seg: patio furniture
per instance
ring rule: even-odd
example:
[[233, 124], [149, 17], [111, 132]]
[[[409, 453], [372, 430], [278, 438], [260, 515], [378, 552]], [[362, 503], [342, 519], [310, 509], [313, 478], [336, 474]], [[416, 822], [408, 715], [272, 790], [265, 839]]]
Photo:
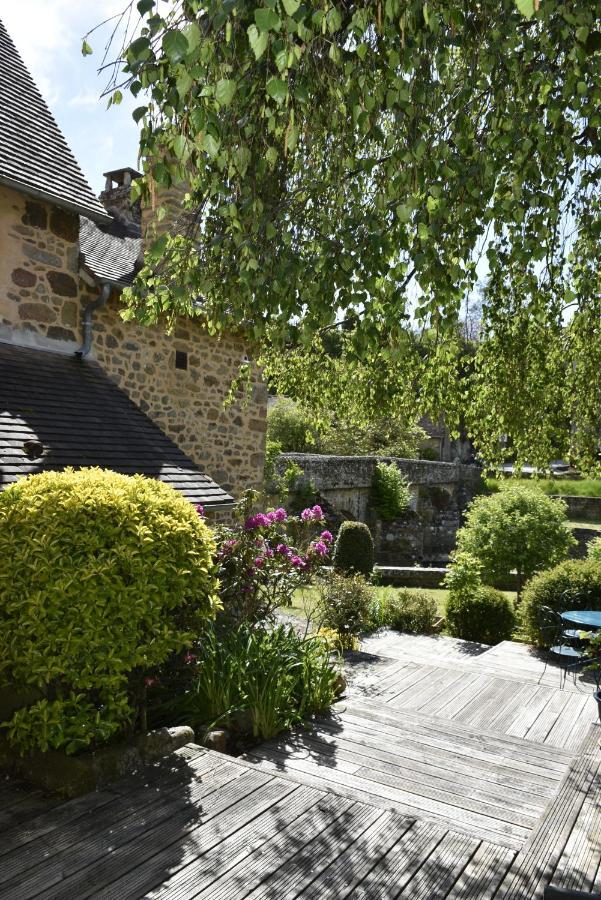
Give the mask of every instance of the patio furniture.
[[574, 645], [582, 642], [582, 633], [581, 629], [566, 628], [562, 614], [548, 606], [543, 606], [540, 611], [541, 621], [540, 629], [542, 633], [547, 633], [549, 637], [549, 653], [558, 659], [562, 672], [562, 684], [567, 676], [567, 669], [579, 666], [586, 658], [585, 651]]
[[586, 898], [586, 900], [601, 900], [601, 894], [596, 892], [592, 893], [555, 887], [550, 885], [545, 888], [543, 896], [544, 900], [581, 900], [581, 898]]
[[586, 628], [601, 629], [601, 611], [591, 610], [571, 610], [561, 613], [561, 619], [564, 623], [579, 625]]

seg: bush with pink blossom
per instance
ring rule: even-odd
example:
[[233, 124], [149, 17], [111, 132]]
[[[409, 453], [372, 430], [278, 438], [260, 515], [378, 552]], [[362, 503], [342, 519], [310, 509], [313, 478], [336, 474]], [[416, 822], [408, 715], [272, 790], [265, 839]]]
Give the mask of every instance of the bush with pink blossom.
[[265, 512], [251, 512], [258, 494], [248, 490], [238, 505], [237, 511], [240, 523], [234, 527], [219, 526], [216, 530], [221, 600], [223, 604], [223, 615], [237, 622], [258, 622], [272, 617], [277, 608], [290, 606], [295, 590], [310, 583], [328, 562], [332, 540], [332, 534], [324, 528], [325, 522], [322, 510], [318, 505], [306, 508], [297, 516], [289, 514], [283, 507]]

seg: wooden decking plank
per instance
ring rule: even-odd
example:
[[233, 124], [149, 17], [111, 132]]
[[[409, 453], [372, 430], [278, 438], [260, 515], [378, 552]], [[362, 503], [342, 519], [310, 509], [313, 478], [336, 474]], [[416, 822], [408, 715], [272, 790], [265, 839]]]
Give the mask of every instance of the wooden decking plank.
[[428, 705], [428, 713], [433, 716], [439, 716], [452, 718], [454, 714], [454, 710], [458, 707], [460, 708], [463, 702], [463, 698], [471, 696], [473, 690], [472, 685], [477, 682], [484, 681], [478, 673], [467, 671], [460, 671], [458, 680], [449, 689], [437, 697], [432, 697]]
[[573, 752], [577, 750], [580, 743], [585, 737], [595, 717], [595, 704], [590, 692], [576, 696], [570, 695], [575, 698], [570, 705], [570, 715], [565, 715], [559, 718], [548, 734], [546, 743], [567, 749]]
[[[0, 868], [0, 882], [14, 882], [23, 872], [27, 872], [29, 879], [35, 881], [39, 876], [40, 869], [47, 873], [42, 877], [50, 881], [52, 877], [48, 867], [56, 869], [56, 861], [63, 853], [77, 854], [77, 848], [87, 841], [94, 841], [101, 831], [110, 826], [112, 833], [124, 832], [143, 817], [151, 818], [154, 813], [163, 814], [166, 810], [178, 808], [181, 804], [180, 793], [193, 783], [166, 779], [165, 789], [159, 792], [136, 785], [135, 793], [124, 792], [123, 797], [113, 794], [113, 802], [98, 809], [92, 804], [92, 814], [63, 824], [58, 833], [43, 834], [40, 841], [25, 843], [13, 852]], [[223, 765], [217, 769], [210, 769], [211, 781], [194, 783], [194, 794], [200, 798], [210, 795], [238, 775], [238, 770], [224, 759]]]
[[542, 743], [546, 743], [549, 734], [556, 723], [562, 715], [567, 714], [571, 720], [571, 708], [572, 704], [570, 701], [574, 699], [574, 695], [559, 691], [553, 691], [549, 701], [533, 722], [526, 732], [524, 736], [528, 740]]
[[381, 861], [377, 867], [373, 868], [352, 893], [353, 900], [390, 900], [398, 895], [405, 885], [409, 883], [416, 872], [422, 866], [424, 861], [435, 849], [444, 837], [445, 831], [439, 827], [427, 822], [416, 822], [414, 826], [401, 836]]
[[145, 848], [136, 857], [136, 867], [95, 896], [96, 900], [135, 900], [142, 896], [172, 900], [188, 900], [272, 839], [282, 829], [295, 822], [325, 798], [324, 793], [279, 779], [273, 779], [270, 783], [250, 797], [246, 798], [223, 815], [206, 823], [200, 823], [186, 834], [184, 845], [164, 847], [145, 859]]
[[[321, 878], [325, 870], [351, 848], [356, 849], [356, 845], [364, 836], [367, 830], [385, 816], [384, 812], [365, 805], [356, 805], [347, 816], [343, 816], [329, 828], [325, 829], [315, 836], [261, 883], [254, 891], [247, 895], [250, 900], [264, 900], [277, 896], [278, 900], [293, 900], [297, 897], [303, 897], [308, 886]], [[352, 860], [348, 858], [347, 865], [352, 866]]]
[[517, 685], [511, 682], [504, 682], [499, 679], [491, 679], [487, 690], [460, 711], [453, 719], [473, 729], [482, 728], [489, 728], [489, 721], [499, 708], [514, 704]]
[[529, 682], [521, 684], [516, 683], [516, 691], [514, 695], [514, 700], [512, 704], [506, 704], [498, 709], [496, 714], [491, 715], [488, 726], [489, 730], [497, 731], [506, 734], [507, 730], [519, 715], [523, 709], [537, 693], [540, 686], [534, 683]]
[[349, 775], [336, 769], [320, 769], [309, 761], [288, 758], [286, 754], [273, 751], [262, 751], [256, 758], [259, 764], [268, 771], [282, 771], [284, 764], [286, 774], [295, 778], [303, 783], [307, 781], [326, 790], [384, 808], [393, 808], [408, 816], [419, 816], [443, 823], [446, 828], [454, 828], [470, 834], [475, 834], [502, 845], [518, 849], [528, 836], [530, 829], [523, 826], [513, 824], [484, 814], [466, 810], [443, 799], [433, 799], [420, 794], [415, 794], [399, 786], [394, 786], [365, 777], [365, 773]]
[[226, 783], [191, 784], [188, 797], [173, 795], [165, 802], [158, 802], [140, 809], [133, 809], [130, 814], [116, 821], [102, 819], [103, 826], [87, 837], [59, 852], [52, 853], [47, 859], [33, 860], [27, 876], [15, 879], [4, 887], [3, 899], [25, 900], [45, 890], [44, 897], [62, 897], [73, 888], [73, 896], [84, 897], [92, 889], [91, 878], [98, 875], [97, 886], [101, 884], [99, 875], [106, 870], [109, 877], [118, 875], [116, 852], [125, 845], [130, 850], [133, 841], [142, 836], [149, 841], [151, 833], [159, 833], [162, 843], [166, 840], [164, 832], [167, 821], [170, 828], [191, 826], [200, 812], [198, 808], [202, 802], [202, 812], [206, 820], [217, 815], [237, 800], [240, 794], [251, 793], [270, 779], [259, 773], [244, 772]]
[[192, 896], [197, 897], [205, 897], [211, 900], [240, 900], [247, 897], [271, 875], [278, 870], [316, 836], [325, 833], [331, 838], [342, 837], [353, 816], [353, 811], [357, 805], [352, 801], [339, 797], [328, 796], [319, 802], [295, 822], [278, 832], [266, 846], [261, 846], [227, 872]]
[[356, 888], [375, 867], [383, 863], [388, 852], [413, 826], [414, 822], [393, 812], [383, 811], [381, 815], [351, 847], [347, 849], [316, 879], [302, 893], [303, 900], [343, 900], [348, 897], [354, 897]]
[[397, 896], [402, 897], [409, 897], [413, 900], [430, 900], [434, 897], [439, 898], [444, 897], [469, 863], [479, 845], [479, 841], [452, 832], [448, 832], [425, 861], [423, 866], [419, 868], [413, 877]]
[[[519, 791], [511, 778], [504, 778], [499, 785], [496, 772], [489, 767], [488, 776], [485, 769], [479, 771], [465, 764], [461, 770], [454, 770], [442, 760], [437, 759], [417, 761], [407, 757], [401, 748], [394, 753], [372, 746], [353, 743], [345, 732], [333, 739], [328, 739], [318, 732], [298, 736], [298, 741], [290, 740], [291, 750], [307, 748], [311, 754], [318, 754], [321, 762], [331, 756], [391, 774], [396, 774], [399, 779], [416, 779], [447, 786], [450, 791], [468, 791], [472, 797], [490, 798], [506, 802], [518, 809], [536, 816], [542, 814], [546, 801], [544, 797], [534, 802], [531, 785], [522, 785]], [[283, 739], [269, 746], [279, 746], [287, 742]]]
[[521, 738], [525, 738], [528, 731], [533, 725], [538, 717], [544, 710], [550, 701], [553, 694], [552, 689], [546, 686], [540, 686], [535, 694], [509, 727], [507, 728], [506, 733]]
[[462, 673], [440, 668], [433, 671], [430, 677], [423, 680], [408, 693], [391, 698], [390, 702], [398, 708], [418, 710], [433, 698], [438, 697], [440, 693], [445, 694], [456, 682], [462, 678]]
[[550, 881], [583, 805], [584, 800], [594, 781], [600, 764], [597, 748], [600, 729], [593, 725], [580, 752], [568, 770], [556, 798], [550, 805], [531, 836], [517, 855], [494, 900], [517, 900], [526, 896], [532, 900], [541, 896], [544, 885]]
[[601, 859], [601, 798], [598, 792], [601, 786], [598, 774], [585, 797], [581, 810], [575, 822], [553, 877], [553, 884], [570, 890], [592, 891], [596, 875]]
[[411, 695], [420, 684], [427, 683], [437, 668], [429, 665], [419, 665], [405, 675], [402, 679], [396, 680], [387, 688], [385, 694], [386, 702], [399, 701], [403, 698]]
[[486, 842], [482, 842], [476, 852], [446, 896], [444, 900], [481, 900], [484, 890], [493, 891], [498, 887], [508, 870], [515, 857], [515, 852]]

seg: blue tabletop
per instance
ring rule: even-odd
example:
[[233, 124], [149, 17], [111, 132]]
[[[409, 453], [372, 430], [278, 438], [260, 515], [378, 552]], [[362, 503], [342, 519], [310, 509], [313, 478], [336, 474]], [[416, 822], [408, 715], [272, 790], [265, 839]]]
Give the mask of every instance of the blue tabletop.
[[582, 625], [597, 628], [601, 628], [601, 611], [587, 610], [575, 610], [571, 611], [562, 612], [561, 617], [564, 621], [579, 625]]

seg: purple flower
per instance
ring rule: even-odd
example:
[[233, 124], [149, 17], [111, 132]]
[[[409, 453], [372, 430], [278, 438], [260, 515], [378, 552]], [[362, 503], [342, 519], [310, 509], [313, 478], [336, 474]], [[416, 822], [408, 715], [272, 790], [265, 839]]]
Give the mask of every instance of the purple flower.
[[305, 508], [301, 513], [301, 520], [304, 522], [312, 521], [313, 517], [313, 513], [312, 509], [308, 508]]
[[279, 522], [283, 522], [287, 520], [287, 511], [283, 508], [279, 508], [274, 511], [273, 515], [275, 521]]
[[294, 555], [290, 557], [290, 564], [297, 568], [305, 568], [305, 562], [300, 556]]
[[244, 525], [245, 530], [249, 531], [260, 527], [267, 527], [270, 523], [268, 516], [262, 513], [257, 514], [249, 517], [246, 521]]
[[197, 513], [200, 517], [204, 517], [204, 507], [200, 504], [195, 504], [195, 509]]
[[333, 535], [328, 531], [326, 530], [322, 532], [320, 536], [321, 540], [327, 543], [331, 543], [333, 539]]
[[281, 543], [277, 545], [276, 550], [277, 553], [288, 556], [289, 556], [291, 552], [290, 548], [285, 544]]
[[322, 520], [324, 517], [322, 509], [319, 505], [315, 505], [312, 509], [313, 518], [316, 520]]
[[317, 555], [324, 556], [328, 554], [329, 550], [328, 546], [324, 542], [320, 540], [311, 545], [312, 549]]
[[265, 557], [269, 558], [273, 558], [274, 554], [274, 553], [273, 549], [269, 548], [268, 547], [265, 551]]
[[263, 567], [265, 561], [263, 557], [256, 557], [254, 560], [254, 564], [256, 568], [260, 568]]

